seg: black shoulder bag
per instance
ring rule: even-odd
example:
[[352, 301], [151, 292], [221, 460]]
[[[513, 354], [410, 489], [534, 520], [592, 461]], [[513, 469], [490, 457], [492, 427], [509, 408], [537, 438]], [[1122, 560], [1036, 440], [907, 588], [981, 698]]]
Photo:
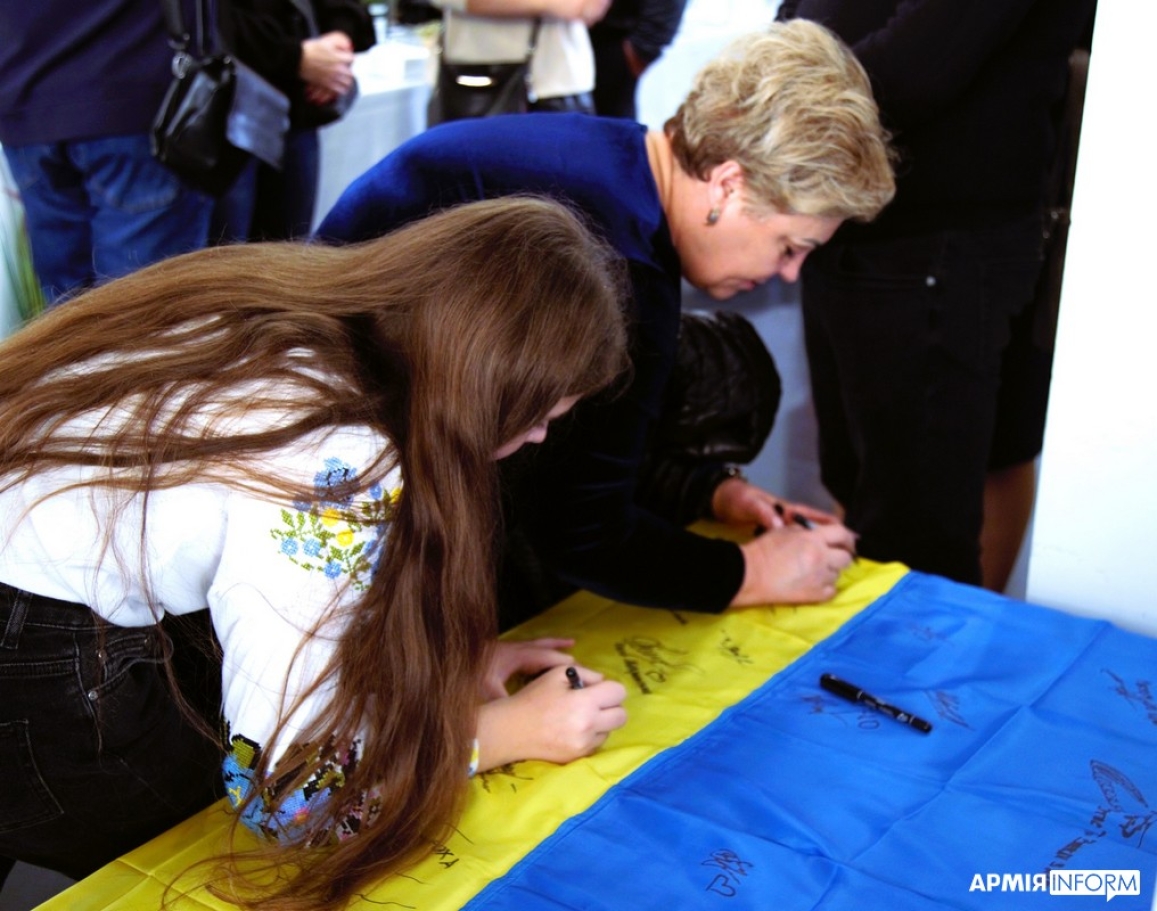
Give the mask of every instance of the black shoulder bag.
[[773, 427], [782, 393], [782, 383], [775, 361], [754, 326], [738, 312], [683, 311], [681, 318], [677, 356], [658, 419], [654, 424], [639, 475], [638, 500], [645, 507], [682, 525], [710, 513], [710, 502], [716, 485], [728, 474], [723, 463], [749, 463], [760, 453]]
[[494, 63], [457, 63], [445, 61], [444, 51], [439, 64], [436, 91], [437, 98], [432, 107], [436, 114], [436, 119], [441, 122], [470, 118], [485, 117], [508, 113], [523, 113], [528, 110], [530, 95], [530, 69], [541, 24], [541, 19], [535, 19], [525, 57], [522, 61]]
[[681, 313], [679, 341], [676, 362], [665, 395], [653, 445], [658, 451], [696, 461], [750, 462], [761, 452], [773, 426], [782, 394], [782, 383], [775, 361], [754, 326], [739, 312], [690, 310]]
[[289, 99], [256, 73], [219, 48], [211, 0], [198, 0], [195, 45], [182, 16], [180, 0], [162, 0], [162, 12], [174, 51], [173, 78], [151, 128], [152, 154], [189, 184], [210, 195], [219, 196], [233, 183], [251, 154], [275, 167], [280, 167], [288, 125]]

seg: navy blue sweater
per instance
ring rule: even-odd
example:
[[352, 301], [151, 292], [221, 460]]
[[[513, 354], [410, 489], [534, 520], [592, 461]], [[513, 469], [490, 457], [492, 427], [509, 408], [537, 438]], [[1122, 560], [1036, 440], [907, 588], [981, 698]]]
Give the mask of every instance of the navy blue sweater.
[[528, 457], [527, 492], [517, 500], [518, 513], [541, 560], [565, 580], [617, 600], [652, 606], [717, 612], [728, 605], [743, 581], [744, 561], [738, 545], [690, 533], [643, 508], [638, 501], [638, 480], [649, 431], [659, 414], [676, 353], [681, 297], [681, 270], [646, 156], [643, 127], [628, 120], [550, 113], [463, 120], [440, 125], [407, 142], [353, 183], [318, 228], [320, 238], [347, 243], [374, 237], [431, 212], [457, 203], [522, 193], [545, 194], [573, 204], [626, 259], [633, 293], [632, 381], [623, 395], [581, 402]]
[[160, 0], [12, 0], [0, 4], [0, 140], [4, 145], [20, 145], [146, 132], [155, 116], [171, 78], [172, 52], [161, 20]]

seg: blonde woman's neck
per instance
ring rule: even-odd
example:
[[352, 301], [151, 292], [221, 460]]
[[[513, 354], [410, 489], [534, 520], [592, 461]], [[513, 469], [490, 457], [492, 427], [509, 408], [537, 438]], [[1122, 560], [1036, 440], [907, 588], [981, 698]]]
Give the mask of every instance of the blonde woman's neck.
[[665, 213], [670, 213], [676, 166], [668, 137], [662, 131], [652, 130], [646, 133], [646, 148], [648, 160], [658, 193], [661, 205]]

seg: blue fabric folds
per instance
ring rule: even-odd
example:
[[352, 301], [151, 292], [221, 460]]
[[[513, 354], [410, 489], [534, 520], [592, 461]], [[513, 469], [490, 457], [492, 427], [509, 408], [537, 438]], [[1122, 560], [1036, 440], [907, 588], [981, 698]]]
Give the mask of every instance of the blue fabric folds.
[[[1048, 891], [1048, 871], [1139, 870], [1139, 894], [1117, 894], [1109, 907], [1115, 911], [1151, 908], [1157, 861], [1157, 641], [1092, 620], [1031, 606], [934, 577], [912, 572], [886, 595], [709, 727], [659, 756], [558, 831], [466, 906], [472, 911], [685, 908], [880, 911], [989, 908], [1050, 909], [1101, 906], [1106, 897], [1063, 900]], [[841, 701], [817, 686], [820, 673], [831, 672], [933, 723], [927, 736], [863, 706]]]

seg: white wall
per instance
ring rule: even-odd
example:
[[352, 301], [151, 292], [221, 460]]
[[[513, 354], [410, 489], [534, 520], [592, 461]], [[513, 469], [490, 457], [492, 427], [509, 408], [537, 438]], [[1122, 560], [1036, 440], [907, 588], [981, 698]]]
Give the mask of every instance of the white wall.
[[1074, 612], [1108, 617], [1123, 626], [1157, 635], [1157, 366], [1157, 292], [1151, 267], [1157, 255], [1152, 221], [1157, 208], [1154, 102], [1153, 37], [1157, 32], [1157, 9], [1131, 0], [1099, 0], [1078, 163], [1054, 372], [1028, 572], [1027, 599]]
[[695, 75], [701, 67], [714, 58], [727, 43], [772, 21], [781, 0], [688, 0], [677, 34], [657, 62], [646, 71], [640, 81], [637, 94], [640, 121], [658, 130], [685, 97]]

